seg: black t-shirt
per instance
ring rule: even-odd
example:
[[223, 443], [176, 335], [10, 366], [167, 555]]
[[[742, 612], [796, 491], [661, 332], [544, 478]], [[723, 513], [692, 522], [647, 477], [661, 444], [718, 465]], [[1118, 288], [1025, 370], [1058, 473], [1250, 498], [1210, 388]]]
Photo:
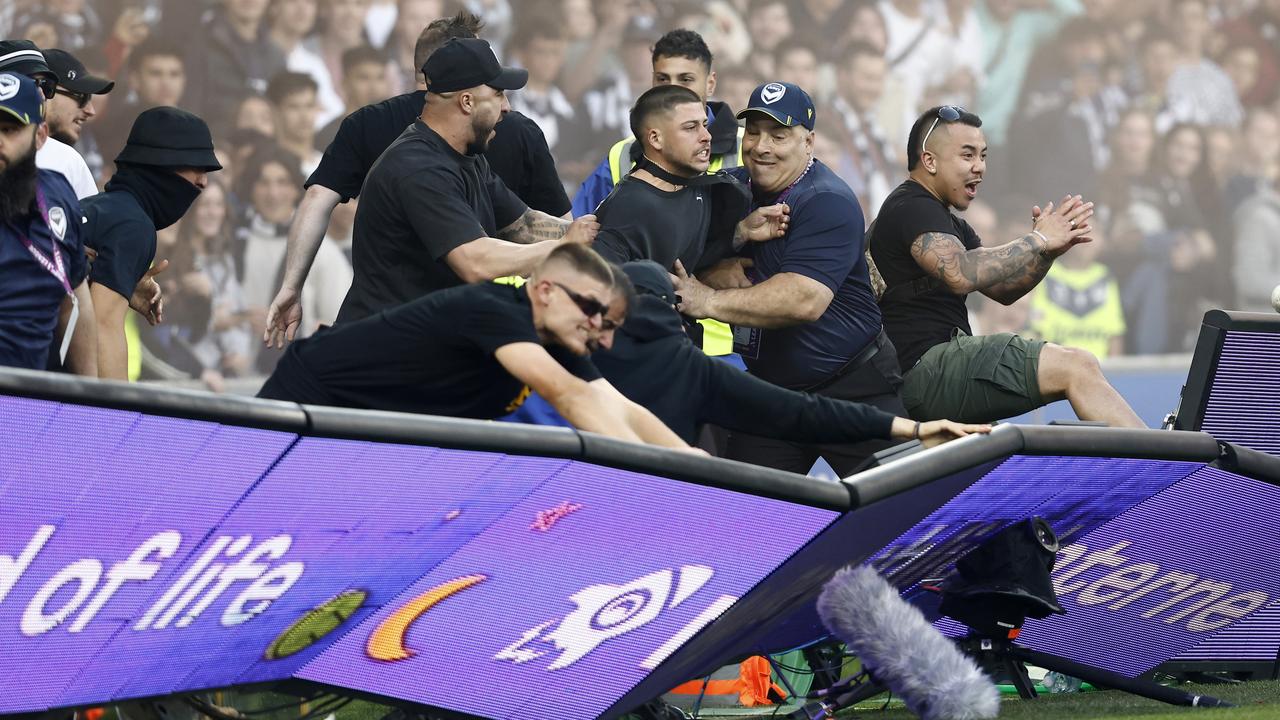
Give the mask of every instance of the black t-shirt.
[[92, 264], [89, 276], [92, 283], [99, 284], [109, 288], [127, 299], [131, 297], [136, 285], [150, 267], [156, 252], [157, 237], [154, 222], [131, 192], [122, 190], [103, 192], [86, 198], [81, 202], [85, 219], [84, 232], [85, 244], [95, 250], [97, 254]]
[[636, 260], [651, 260], [670, 270], [678, 258], [690, 273], [701, 268], [711, 217], [711, 198], [705, 189], [698, 187], [685, 187], [673, 192], [664, 191], [642, 180], [629, 176], [623, 178], [595, 211], [601, 227], [593, 246], [605, 259], [618, 264]]
[[[514, 411], [528, 395], [526, 387], [504, 369], [494, 356], [496, 349], [517, 342], [541, 343], [532, 320], [532, 310], [525, 289], [502, 284], [482, 283], [444, 290], [357, 321], [322, 329], [310, 337], [290, 344], [259, 396], [304, 403], [477, 418], [496, 418]], [[574, 355], [561, 346], [548, 346], [547, 351], [571, 373], [588, 382], [601, 377], [589, 359]]]
[[400, 305], [431, 292], [463, 284], [444, 259], [451, 250], [484, 236], [495, 237], [498, 230], [516, 221], [528, 209], [490, 169], [484, 156], [463, 156], [420, 120], [414, 122], [381, 156], [368, 175], [355, 218], [352, 243], [354, 280], [338, 314], [337, 323], [364, 318], [378, 311]]
[[919, 235], [931, 232], [944, 233], [958, 237], [967, 250], [981, 246], [981, 241], [968, 223], [948, 211], [947, 207], [916, 181], [908, 179], [898, 186], [885, 200], [869, 234], [869, 244], [873, 259], [886, 284], [886, 290], [880, 301], [885, 330], [897, 349], [902, 370], [908, 371], [930, 347], [949, 340], [955, 327], [971, 335], [964, 296], [952, 294], [943, 285], [919, 294], [912, 287], [912, 281], [920, 280], [922, 285], [928, 276], [911, 255], [911, 245]]
[[[367, 175], [379, 157], [421, 115], [427, 91], [418, 90], [360, 108], [342, 120], [332, 141], [326, 147], [320, 162], [306, 182], [307, 187], [318, 184], [337, 192], [344, 201], [359, 196]], [[485, 154], [492, 164], [492, 169], [528, 206], [556, 216], [564, 215], [571, 207], [559, 178], [545, 140], [534, 121], [512, 111], [495, 128], [496, 134]]]

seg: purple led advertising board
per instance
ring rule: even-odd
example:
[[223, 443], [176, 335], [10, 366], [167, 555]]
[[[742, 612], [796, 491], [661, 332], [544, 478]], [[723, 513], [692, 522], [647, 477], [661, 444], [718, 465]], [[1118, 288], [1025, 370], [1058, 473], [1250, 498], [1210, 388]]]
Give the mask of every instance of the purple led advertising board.
[[327, 439], [0, 395], [0, 458], [0, 713], [23, 712], [294, 677], [490, 716], [529, 717], [518, 709], [527, 698], [557, 705], [557, 717], [595, 717], [699, 629], [713, 620], [837, 517], [835, 512], [574, 461], [360, 441]]
[[1219, 358], [1211, 378], [1202, 421], [1199, 428], [1219, 439], [1236, 443], [1280, 457], [1280, 333], [1231, 330], [1225, 333]]

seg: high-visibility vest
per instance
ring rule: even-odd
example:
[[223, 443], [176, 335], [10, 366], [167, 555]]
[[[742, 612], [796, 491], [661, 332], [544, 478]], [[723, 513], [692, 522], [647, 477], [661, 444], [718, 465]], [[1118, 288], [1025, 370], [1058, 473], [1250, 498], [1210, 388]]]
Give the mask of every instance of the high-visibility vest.
[[704, 679], [688, 681], [674, 688], [663, 696], [664, 700], [680, 708], [688, 709], [694, 706], [716, 708], [754, 707], [775, 705], [788, 697], [786, 691], [772, 680], [772, 669], [767, 659], [761, 656], [753, 656], [739, 664], [726, 666]]
[[[703, 326], [703, 341], [702, 348], [705, 354], [712, 356], [728, 355], [733, 352], [732, 332], [728, 324], [710, 319], [703, 319], [698, 321]], [[616, 143], [609, 151], [608, 160], [612, 182], [616, 186], [625, 174], [629, 173], [634, 164], [631, 158], [631, 151], [635, 138], [627, 138]], [[718, 155], [712, 155], [708, 173], [742, 166], [741, 145], [744, 129], [740, 127], [737, 132], [737, 140], [734, 153]]]

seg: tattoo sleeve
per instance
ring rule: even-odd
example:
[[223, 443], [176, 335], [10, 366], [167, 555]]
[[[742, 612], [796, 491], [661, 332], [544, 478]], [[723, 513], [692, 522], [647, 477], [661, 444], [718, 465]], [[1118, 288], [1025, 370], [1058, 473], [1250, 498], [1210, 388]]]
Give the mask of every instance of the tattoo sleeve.
[[945, 284], [953, 293], [962, 294], [980, 291], [1001, 302], [1012, 302], [1035, 286], [1045, 275], [1053, 260], [1043, 252], [1044, 241], [1034, 234], [1030, 234], [1001, 246], [966, 250], [958, 237], [950, 234], [932, 232], [919, 235], [911, 246], [912, 256], [925, 271]]
[[498, 234], [501, 239], [520, 244], [529, 244], [549, 240], [555, 240], [563, 237], [568, 229], [570, 222], [530, 208], [512, 224], [500, 230]]

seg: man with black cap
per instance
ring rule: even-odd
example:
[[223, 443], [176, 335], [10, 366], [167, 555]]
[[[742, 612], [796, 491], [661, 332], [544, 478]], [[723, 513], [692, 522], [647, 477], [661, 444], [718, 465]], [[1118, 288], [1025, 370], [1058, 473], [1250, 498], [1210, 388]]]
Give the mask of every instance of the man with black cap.
[[597, 230], [594, 215], [571, 222], [527, 207], [491, 171], [483, 153], [494, 134], [494, 128], [511, 109], [504, 92], [524, 87], [527, 71], [501, 67], [487, 42], [479, 39], [452, 39], [430, 56], [423, 69], [430, 84], [422, 114], [381, 156], [366, 179], [356, 216], [353, 237], [354, 281], [339, 313], [337, 323], [356, 320], [440, 289], [514, 275], [526, 275], [560, 243], [591, 243]]
[[[336, 136], [326, 149], [318, 167], [306, 181], [306, 191], [291, 223], [283, 282], [268, 311], [264, 341], [279, 348], [292, 339], [301, 323], [300, 292], [322, 241], [334, 207], [359, 195], [372, 165], [421, 113], [426, 101], [426, 76], [420, 73], [418, 90], [362, 107], [343, 120]], [[529, 207], [559, 216], [566, 215], [570, 206], [543, 135], [535, 122], [517, 112], [509, 112], [495, 128], [495, 135], [483, 154], [492, 171]], [[434, 51], [452, 38], [475, 38], [484, 27], [481, 19], [463, 10], [453, 16], [432, 21], [419, 36], [414, 51], [415, 64], [420, 70]]]
[[[749, 185], [753, 207], [784, 203], [790, 208], [788, 229], [782, 237], [747, 245], [745, 257], [726, 261], [729, 270], [743, 275], [747, 286], [713, 289], [678, 270], [675, 285], [681, 311], [693, 317], [710, 317], [734, 325], [734, 345], [752, 374], [782, 387], [867, 403], [898, 416], [906, 416], [898, 391], [901, 383], [895, 350], [882, 331], [879, 310], [872, 291], [863, 246], [864, 220], [855, 194], [825, 165], [813, 157], [815, 109], [809, 94], [795, 84], [771, 82], [755, 88], [747, 108], [737, 116], [746, 121], [742, 147], [744, 168], [730, 171]], [[820, 455], [842, 476], [885, 445], [884, 441], [843, 444], [796, 443], [733, 432], [727, 453], [730, 458], [805, 473]]]
[[0, 278], [0, 365], [44, 370], [52, 346], [68, 367], [89, 377], [97, 374], [91, 321], [88, 332], [75, 332], [77, 314], [94, 317], [86, 281], [87, 265], [83, 242], [80, 206], [69, 183], [59, 174], [36, 167], [35, 156], [47, 133], [42, 123], [45, 99], [33, 79], [17, 73], [0, 71]]
[[646, 407], [685, 441], [694, 442], [702, 424], [711, 423], [736, 433], [743, 432], [778, 440], [816, 444], [846, 444], [872, 439], [905, 441], [919, 439], [928, 447], [972, 433], [989, 432], [987, 425], [962, 425], [945, 420], [918, 423], [868, 405], [781, 388], [706, 355], [691, 342], [674, 307], [677, 298], [667, 271], [652, 261], [633, 261], [621, 266], [636, 288], [636, 295], [608, 350], [595, 353], [591, 358], [603, 377], [625, 396]]
[[[117, 170], [102, 193], [84, 201], [87, 244], [97, 252], [90, 272], [91, 290], [98, 323], [97, 329], [99, 377], [127, 380], [128, 354], [124, 332], [124, 318], [137, 284], [164, 269], [164, 262], [150, 269], [156, 250], [156, 232], [180, 220], [207, 183], [206, 173], [222, 169], [214, 154], [210, 130], [201, 118], [173, 107], [155, 107], [140, 114], [133, 124], [126, 146], [115, 159]], [[153, 325], [159, 322], [163, 311], [158, 294], [144, 314]]]
[[82, 63], [68, 51], [57, 49], [43, 50], [46, 62], [57, 78], [57, 87], [48, 103], [46, 117], [51, 137], [73, 147], [80, 141], [83, 126], [97, 116], [93, 95], [105, 95], [113, 89], [115, 82], [91, 75]]
[[[58, 77], [48, 64], [42, 52], [30, 40], [0, 40], [0, 70], [25, 75], [35, 81], [48, 101], [52, 101], [57, 97]], [[75, 191], [78, 198], [83, 199], [98, 192], [96, 184], [85, 160], [69, 144], [50, 136], [37, 152], [36, 163], [39, 168], [55, 171], [64, 175]]]

